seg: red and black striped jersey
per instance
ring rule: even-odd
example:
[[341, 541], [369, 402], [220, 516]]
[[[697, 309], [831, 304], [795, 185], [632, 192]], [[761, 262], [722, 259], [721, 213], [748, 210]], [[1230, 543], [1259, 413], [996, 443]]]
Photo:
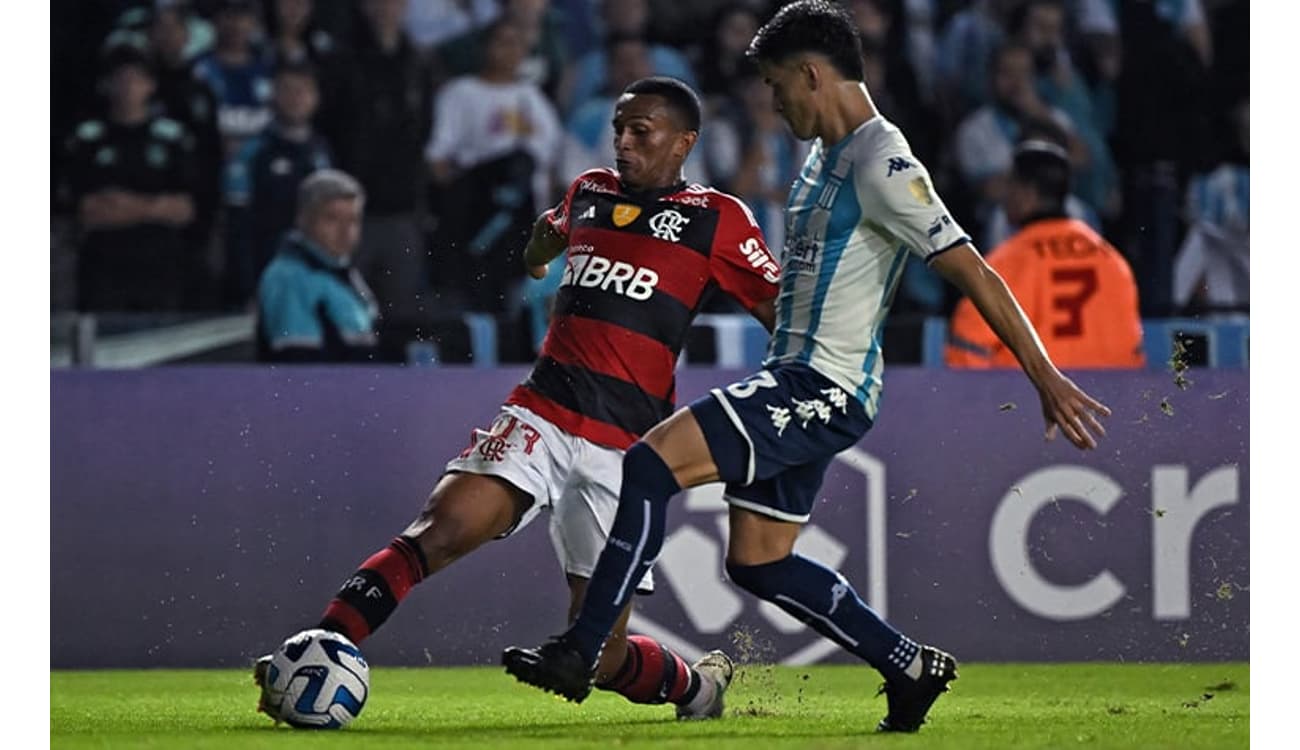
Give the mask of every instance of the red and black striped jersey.
[[652, 194], [630, 193], [623, 188], [615, 170], [599, 169], [586, 171], [572, 183], [562, 203], [546, 214], [551, 226], [568, 240], [566, 266], [540, 356], [528, 378], [510, 394], [507, 403], [525, 406], [565, 430], [599, 444], [624, 449], [674, 410], [676, 362], [693, 318], [707, 294], [716, 287], [749, 309], [776, 296], [779, 269], [749, 209], [738, 198], [698, 184], [682, 185]]

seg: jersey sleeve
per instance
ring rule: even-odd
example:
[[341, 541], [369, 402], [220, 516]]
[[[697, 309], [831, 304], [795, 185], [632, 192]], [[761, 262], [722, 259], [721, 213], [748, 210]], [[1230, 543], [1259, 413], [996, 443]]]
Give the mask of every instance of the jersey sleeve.
[[567, 237], [569, 233], [571, 208], [573, 199], [585, 183], [595, 183], [600, 184], [616, 180], [608, 170], [600, 169], [595, 169], [584, 172], [576, 177], [567, 189], [563, 198], [558, 204], [545, 212], [544, 217], [552, 229], [559, 234]]
[[929, 173], [919, 160], [905, 149], [892, 149], [881, 155], [872, 155], [857, 165], [855, 179], [866, 219], [905, 245], [915, 254], [928, 262], [941, 253], [970, 240], [969, 236], [952, 216], [935, 191]]
[[738, 199], [727, 195], [719, 195], [720, 217], [710, 257], [711, 274], [720, 288], [735, 299], [747, 310], [776, 297], [780, 278], [780, 266], [767, 246], [762, 232], [748, 206]]

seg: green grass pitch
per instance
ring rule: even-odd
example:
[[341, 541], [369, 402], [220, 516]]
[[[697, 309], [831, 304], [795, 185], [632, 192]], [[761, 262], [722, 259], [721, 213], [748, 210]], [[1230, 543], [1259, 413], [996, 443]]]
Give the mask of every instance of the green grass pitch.
[[1249, 664], [1226, 664], [963, 664], [951, 691], [939, 699], [926, 726], [916, 735], [876, 735], [873, 728], [885, 710], [885, 698], [874, 696], [879, 678], [865, 666], [789, 667], [741, 665], [731, 689], [725, 719], [711, 722], [675, 722], [671, 706], [634, 706], [611, 694], [596, 692], [579, 707], [517, 683], [498, 668], [376, 668], [372, 674], [372, 695], [359, 719], [343, 731], [316, 732], [277, 727], [253, 709], [257, 696], [249, 672], [228, 670], [51, 672], [51, 747], [58, 748], [400, 748], [691, 748], [760, 750], [766, 748], [1228, 748], [1249, 747]]

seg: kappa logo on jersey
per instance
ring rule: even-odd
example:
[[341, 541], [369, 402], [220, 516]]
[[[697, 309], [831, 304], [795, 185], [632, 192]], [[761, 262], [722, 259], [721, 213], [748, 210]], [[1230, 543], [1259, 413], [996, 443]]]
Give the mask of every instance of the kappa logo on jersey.
[[587, 288], [595, 288], [616, 293], [638, 301], [644, 301], [651, 296], [659, 280], [659, 275], [652, 269], [634, 266], [622, 261], [613, 261], [595, 254], [575, 255], [572, 251], [560, 285]]
[[612, 214], [612, 220], [616, 227], [623, 227], [633, 222], [640, 215], [641, 211], [640, 207], [628, 204], [619, 204], [614, 207]]
[[772, 283], [779, 283], [779, 266], [772, 257], [755, 237], [750, 237], [738, 248], [753, 268], [757, 269], [761, 268], [765, 279]]
[[679, 232], [691, 221], [674, 209], [666, 209], [652, 217], [649, 222], [652, 233], [656, 238], [673, 242], [680, 242]]
[[905, 159], [900, 157], [896, 157], [888, 160], [887, 164], [888, 168], [887, 177], [890, 177], [897, 172], [903, 171], [911, 168], [915, 165]]

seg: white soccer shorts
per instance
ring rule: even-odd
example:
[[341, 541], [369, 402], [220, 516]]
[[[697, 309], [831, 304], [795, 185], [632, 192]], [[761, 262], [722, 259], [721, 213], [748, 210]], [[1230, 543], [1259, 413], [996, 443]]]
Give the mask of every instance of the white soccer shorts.
[[[504, 405], [489, 430], [475, 429], [470, 444], [461, 455], [447, 463], [445, 470], [500, 477], [535, 498], [518, 523], [502, 536], [508, 536], [530, 523], [543, 509], [550, 510], [550, 538], [565, 573], [590, 579], [614, 521], [621, 483], [623, 451], [603, 446], [569, 433], [520, 405]], [[638, 586], [638, 593], [653, 591], [653, 574], [649, 570]]]

